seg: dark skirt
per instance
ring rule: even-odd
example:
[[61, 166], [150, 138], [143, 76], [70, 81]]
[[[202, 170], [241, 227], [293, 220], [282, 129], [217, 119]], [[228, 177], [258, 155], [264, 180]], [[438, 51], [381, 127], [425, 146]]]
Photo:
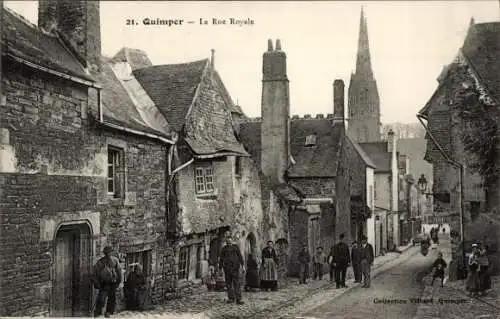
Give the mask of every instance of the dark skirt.
[[485, 291], [491, 289], [491, 279], [488, 270], [488, 266], [481, 266], [479, 270], [479, 291]]
[[479, 291], [480, 283], [479, 274], [477, 270], [474, 269], [469, 272], [469, 275], [466, 282], [466, 287], [467, 291], [472, 292], [477, 292]]
[[249, 288], [259, 288], [259, 281], [258, 270], [256, 269], [247, 269], [246, 278], [246, 287]]

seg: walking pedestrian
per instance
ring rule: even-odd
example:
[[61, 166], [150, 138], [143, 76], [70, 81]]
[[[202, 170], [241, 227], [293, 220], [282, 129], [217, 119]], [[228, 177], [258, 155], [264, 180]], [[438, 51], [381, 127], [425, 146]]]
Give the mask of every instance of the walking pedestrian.
[[319, 246], [321, 247], [317, 247], [317, 249], [316, 253], [313, 258], [313, 279], [315, 280], [317, 279], [322, 280], [323, 272], [323, 266], [326, 262], [326, 258], [323, 252], [323, 247]]
[[298, 255], [299, 269], [299, 283], [302, 284], [306, 284], [309, 273], [309, 269], [310, 257], [309, 253], [305, 244], [302, 244], [302, 247]]
[[221, 249], [219, 265], [224, 271], [226, 285], [228, 298], [227, 303], [233, 303], [236, 301], [237, 304], [243, 304], [242, 297], [240, 281], [240, 273], [245, 271], [243, 258], [239, 248], [236, 244], [233, 243], [231, 235], [227, 234], [226, 237], [226, 245]]
[[270, 290], [277, 291], [278, 271], [278, 260], [276, 252], [273, 246], [273, 241], [267, 241], [267, 247], [264, 248], [262, 252], [261, 275], [261, 289], [264, 289], [265, 291]]
[[114, 249], [110, 246], [107, 246], [103, 249], [104, 257], [98, 260], [94, 268], [93, 278], [92, 279], [94, 287], [99, 290], [93, 317], [100, 317], [104, 306], [106, 303], [106, 308], [105, 317], [109, 317], [114, 313], [116, 304], [116, 290], [121, 282], [122, 280], [122, 273], [119, 261], [116, 257], [111, 255]]
[[339, 242], [334, 246], [333, 261], [335, 269], [335, 274], [336, 288], [347, 288], [345, 282], [346, 276], [346, 272], [347, 268], [351, 261], [350, 258], [350, 254], [348, 245], [344, 241], [344, 234], [342, 233], [339, 237]]
[[361, 283], [362, 278], [361, 259], [361, 251], [356, 241], [354, 241], [352, 245], [351, 252], [351, 260], [355, 279], [355, 283]]
[[441, 282], [441, 287], [443, 287], [444, 279], [444, 271], [448, 264], [444, 261], [442, 252], [438, 252], [438, 257], [434, 262], [432, 266], [433, 269], [435, 269], [432, 280], [431, 284], [432, 286], [436, 278], [440, 278]]
[[372, 245], [367, 242], [367, 238], [364, 234], [361, 238], [361, 254], [360, 252], [361, 258], [361, 265], [363, 277], [363, 283], [362, 288], [369, 288], [371, 284], [371, 268], [373, 264], [374, 260], [374, 254]]

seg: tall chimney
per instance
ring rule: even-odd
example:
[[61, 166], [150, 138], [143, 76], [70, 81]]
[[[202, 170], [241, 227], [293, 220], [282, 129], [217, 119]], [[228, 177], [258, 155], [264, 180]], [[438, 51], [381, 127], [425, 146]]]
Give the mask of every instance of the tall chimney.
[[276, 41], [276, 50], [273, 50], [272, 40], [268, 40], [268, 50], [263, 55], [263, 65], [262, 96], [261, 113], [262, 117], [261, 132], [261, 143], [262, 147], [261, 166], [263, 173], [275, 181], [280, 182], [285, 182], [285, 173], [289, 164], [289, 131], [290, 123], [289, 116], [290, 112], [289, 99], [289, 83], [286, 72], [286, 55], [281, 49], [281, 44], [279, 40]]
[[388, 141], [387, 148], [388, 146], [387, 152], [392, 154], [395, 149], [395, 145], [396, 143], [395, 138], [395, 134], [393, 130], [391, 128], [388, 133]]
[[38, 11], [38, 26], [48, 32], [57, 32], [61, 37], [64, 42], [66, 42], [81, 60], [84, 65], [92, 72], [97, 72], [101, 70], [101, 45], [100, 22], [99, 1], [75, 0], [40, 0]]
[[334, 112], [333, 125], [343, 125], [345, 124], [344, 119], [344, 99], [345, 101], [344, 92], [344, 83], [341, 79], [336, 79], [333, 84], [334, 94]]

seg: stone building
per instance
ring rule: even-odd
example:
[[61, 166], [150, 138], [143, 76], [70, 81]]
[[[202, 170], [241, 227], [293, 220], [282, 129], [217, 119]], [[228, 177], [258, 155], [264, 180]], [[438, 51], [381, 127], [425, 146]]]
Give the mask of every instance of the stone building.
[[361, 14], [357, 56], [355, 73], [351, 74], [351, 77], [348, 90], [348, 130], [350, 134], [356, 142], [376, 142], [381, 140], [381, 132], [382, 126], [380, 120], [380, 103], [377, 85], [372, 69], [369, 46], [367, 22], [362, 8]]
[[399, 202], [399, 179], [397, 141], [393, 132], [389, 131], [388, 136], [386, 141], [363, 143], [359, 144], [366, 153], [373, 161], [376, 167], [374, 171], [375, 230], [375, 244], [374, 249], [377, 256], [382, 251], [390, 250], [399, 245], [399, 210], [398, 206]]
[[107, 244], [115, 247], [125, 271], [130, 263], [143, 263], [154, 300], [159, 300], [176, 285], [173, 274], [175, 262], [173, 248], [166, 236], [166, 186], [165, 179], [171, 168], [168, 156], [177, 137], [157, 111], [130, 97], [109, 60], [101, 56], [101, 46], [98, 2], [74, 1], [40, 1], [39, 6], [39, 26], [34, 25], [10, 10], [2, 8], [2, 92], [0, 110], [0, 198], [2, 214], [0, 278], [3, 287], [0, 302], [0, 316], [39, 315], [62, 316], [89, 316], [95, 299], [89, 277], [92, 266], [101, 255], [102, 248]]
[[[289, 90], [286, 69], [286, 54], [282, 51], [280, 41], [276, 40], [276, 48], [269, 39], [268, 49], [263, 56], [263, 73], [262, 118], [246, 122], [240, 124], [240, 137], [248, 151], [260, 166], [261, 172], [276, 186], [271, 194], [282, 194], [279, 206], [288, 218], [289, 231], [286, 238], [289, 242], [289, 274], [293, 275], [297, 273], [297, 254], [301, 244], [306, 244], [312, 254], [319, 245], [327, 249], [334, 244], [340, 233], [344, 233], [349, 241], [356, 236], [351, 234], [350, 172], [364, 172], [367, 165], [361, 157], [361, 165], [355, 169], [350, 166], [349, 159], [359, 155], [351, 140], [346, 137], [344, 120], [344, 83], [337, 79], [334, 84], [334, 116], [317, 115], [315, 119], [308, 115], [301, 118], [295, 116], [290, 118]], [[366, 206], [366, 197], [360, 189], [362, 207]], [[268, 209], [273, 210], [277, 206], [270, 205]], [[364, 175], [358, 179], [367, 179]]]
[[[129, 89], [129, 93], [137, 98], [149, 98], [152, 107], [156, 107], [163, 114], [178, 137], [178, 141], [169, 156], [173, 165], [167, 182], [168, 199], [168, 238], [176, 241], [177, 281], [179, 288], [201, 283], [209, 266], [217, 266], [219, 253], [225, 235], [228, 231], [236, 238], [245, 259], [251, 253], [258, 258], [267, 240], [279, 241], [282, 255], [286, 252], [288, 241], [288, 212], [280, 200], [300, 200], [295, 192], [265, 176], [249, 155], [237, 137], [240, 130], [239, 123], [246, 118], [240, 107], [234, 104], [215, 68], [214, 51], [211, 58], [182, 64], [152, 65], [144, 52], [136, 49], [124, 48], [111, 59], [120, 73], [119, 77]], [[286, 257], [282, 256], [285, 264]]]
[[[498, 212], [500, 194], [499, 179], [498, 139], [500, 123], [498, 110], [500, 88], [498, 78], [500, 67], [500, 49], [498, 40], [500, 33], [500, 22], [495, 22], [475, 24], [472, 19], [465, 40], [454, 61], [444, 68], [438, 79], [438, 85], [433, 95], [417, 116], [427, 130], [427, 148], [425, 159], [433, 164], [433, 179], [434, 211], [438, 214], [447, 215], [451, 223], [454, 260], [461, 264], [457, 249], [460, 239], [461, 224], [460, 211], [463, 204], [464, 238], [469, 246], [471, 241], [492, 241], [491, 245], [498, 247], [498, 229], [485, 230], [488, 225], [483, 225], [474, 232], [467, 226], [484, 212]], [[460, 166], [464, 167], [462, 179], [460, 172]], [[475, 166], [481, 164], [482, 171]]]

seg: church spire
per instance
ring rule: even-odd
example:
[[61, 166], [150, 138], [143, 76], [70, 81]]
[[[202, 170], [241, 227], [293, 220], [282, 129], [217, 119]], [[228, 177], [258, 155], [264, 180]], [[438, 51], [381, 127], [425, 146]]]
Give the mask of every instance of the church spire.
[[356, 74], [367, 76], [371, 76], [373, 75], [371, 66], [371, 62], [368, 37], [368, 32], [366, 19], [364, 13], [363, 6], [361, 9], [359, 36], [358, 43], [358, 48], [356, 66]]

